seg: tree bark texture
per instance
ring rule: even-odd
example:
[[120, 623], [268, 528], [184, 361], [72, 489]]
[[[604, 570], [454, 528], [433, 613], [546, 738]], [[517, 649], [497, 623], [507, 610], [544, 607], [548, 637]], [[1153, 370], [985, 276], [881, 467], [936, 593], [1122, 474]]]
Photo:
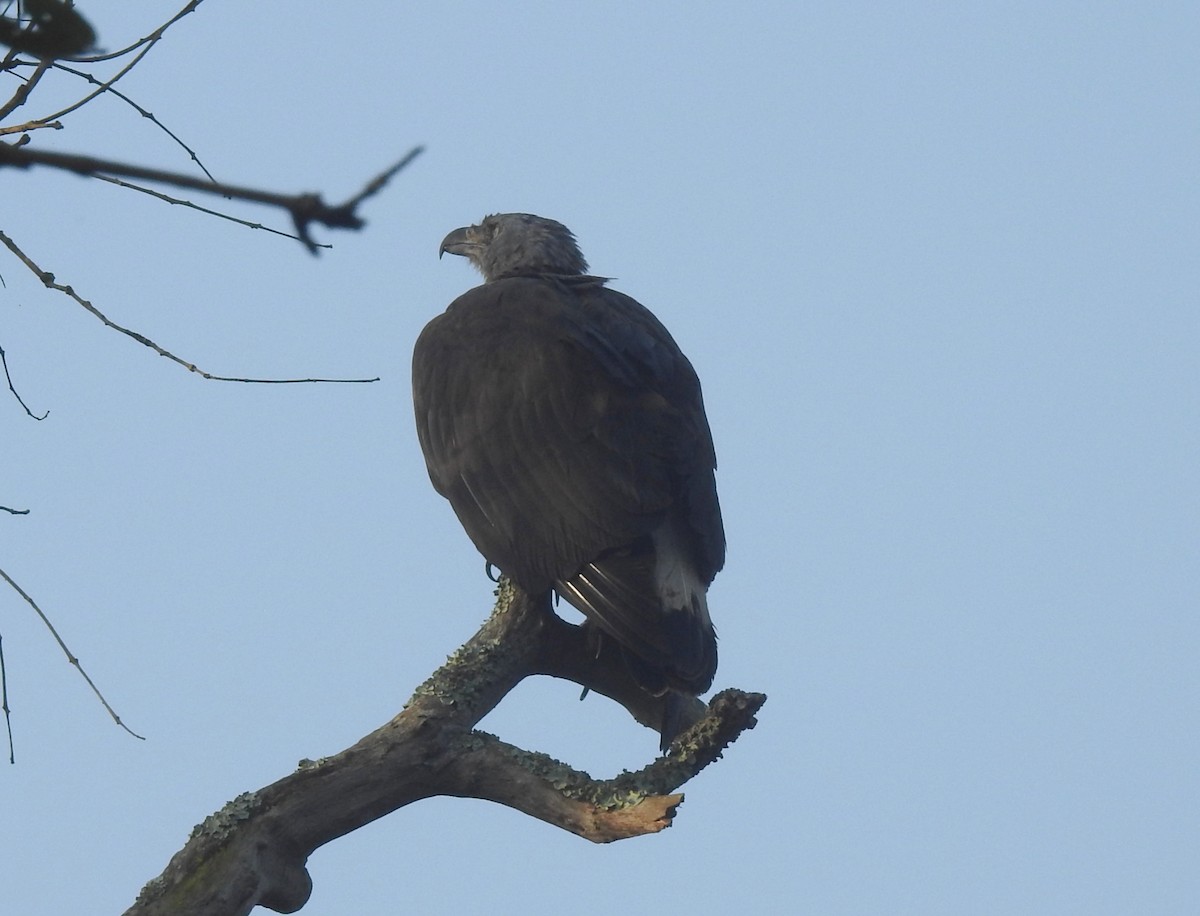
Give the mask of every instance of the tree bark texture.
[[616, 650], [552, 614], [548, 599], [533, 599], [502, 579], [494, 611], [478, 632], [418, 689], [396, 717], [336, 756], [302, 761], [297, 770], [265, 788], [240, 795], [194, 829], [185, 846], [173, 856], [163, 873], [148, 883], [125, 916], [231, 916], [249, 913], [257, 904], [282, 913], [296, 912], [307, 902], [313, 885], [304, 864], [316, 848], [419, 799], [440, 795], [486, 799], [501, 803], [597, 843], [662, 831], [670, 825], [683, 796], [674, 791], [711, 762], [744, 730], [752, 727], [765, 695], [725, 689], [707, 706], [698, 699], [687, 713], [692, 725], [675, 740], [669, 753], [638, 771], [599, 781], [547, 756], [515, 747], [473, 727], [527, 675], [546, 674], [572, 681], [620, 702], [637, 720], [654, 728], [663, 720], [663, 701], [638, 688]]

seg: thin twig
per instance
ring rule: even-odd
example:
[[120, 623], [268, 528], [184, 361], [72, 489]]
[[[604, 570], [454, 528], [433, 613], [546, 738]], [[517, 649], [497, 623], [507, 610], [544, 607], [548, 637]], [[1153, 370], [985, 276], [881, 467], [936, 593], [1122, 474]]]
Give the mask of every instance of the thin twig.
[[[44, 122], [38, 121], [34, 122], [32, 121], [22, 124], [0, 127], [0, 136], [15, 134], [26, 134], [31, 131], [43, 129], [50, 129], [59, 130], [63, 129], [63, 125], [60, 121]], [[28, 139], [23, 137], [22, 140]]]
[[0, 511], [4, 511], [14, 515], [26, 515], [30, 514], [30, 510], [26, 509], [19, 510], [4, 506], [0, 506]]
[[99, 84], [98, 88], [75, 102], [57, 111], [38, 119], [46, 121], [57, 120], [81, 108], [106, 91], [136, 66], [149, 52], [154, 44], [149, 44], [140, 51], [128, 64], [107, 80]]
[[0, 143], [0, 164], [24, 168], [35, 165], [44, 165], [90, 176], [102, 174], [121, 176], [166, 184], [279, 207], [288, 211], [292, 217], [298, 236], [313, 254], [317, 253], [317, 247], [309, 235], [308, 228], [314, 222], [333, 228], [361, 229], [366, 223], [354, 212], [357, 204], [378, 191], [395, 173], [413, 161], [423, 150], [422, 146], [414, 147], [398, 162], [370, 181], [362, 192], [340, 205], [328, 205], [316, 193], [289, 195], [208, 181], [189, 175], [105, 160], [89, 156], [28, 149]]
[[362, 202], [380, 191], [396, 174], [407, 166], [425, 150], [421, 144], [412, 149], [396, 163], [370, 181], [359, 194], [349, 200], [342, 206], [353, 210]]
[[[32, 90], [52, 65], [52, 60], [42, 60], [37, 64], [33, 74], [18, 87], [11, 98], [0, 109], [0, 120], [2, 120], [24, 104]], [[10, 69], [13, 65], [24, 63], [23, 61], [14, 61], [5, 69]], [[48, 122], [54, 120], [52, 117], [37, 120]], [[20, 79], [20, 74], [15, 74]]]
[[125, 66], [91, 93], [59, 111], [40, 119], [47, 121], [56, 120], [82, 107], [103, 92], [108, 90], [139, 63], [162, 38], [169, 27], [197, 8], [201, 0], [193, 0], [178, 13], [147, 36], [121, 51], [105, 55], [71, 56], [63, 55], [64, 59], [79, 63], [92, 63], [117, 59], [138, 50], [138, 53]]
[[101, 86], [102, 90], [116, 97], [131, 107], [143, 117], [149, 120], [170, 137], [178, 146], [182, 148], [211, 181], [217, 180], [199, 158], [196, 152], [176, 134], [159, 120], [153, 113], [146, 109], [127, 95], [111, 86], [106, 86], [92, 74], [55, 62], [54, 68], [79, 77], [86, 80], [91, 84]]
[[48, 415], [48, 410], [41, 416], [35, 415], [25, 403], [15, 388], [9, 370], [7, 363], [6, 354], [2, 346], [0, 346], [0, 364], [2, 364], [9, 388], [15, 398], [29, 416], [34, 419], [40, 421], [45, 419]]
[[156, 42], [163, 37], [163, 33], [176, 22], [197, 9], [204, 0], [191, 0], [186, 6], [177, 13], [173, 17], [150, 34], [117, 51], [94, 55], [70, 57], [64, 57], [63, 59], [78, 63], [97, 63], [119, 58], [136, 50], [143, 45]]
[[71, 286], [57, 283], [54, 274], [43, 270], [24, 253], [4, 232], [0, 231], [0, 241], [30, 269], [45, 286], [64, 293], [110, 328], [131, 338], [159, 354], [208, 380], [264, 384], [333, 383], [367, 383], [379, 381], [379, 377], [350, 379], [306, 378], [282, 379], [266, 379], [220, 376], [205, 371], [173, 354], [142, 334], [113, 322], [91, 303], [75, 292]]
[[[164, 193], [113, 177], [97, 174], [94, 178], [128, 189], [138, 191], [173, 205], [178, 205], [227, 220], [249, 228], [261, 230], [290, 239], [300, 241], [300, 237], [294, 234], [270, 227], [258, 222], [254, 222], [215, 210], [201, 206], [189, 200], [173, 197]], [[325, 243], [316, 243], [319, 248], [332, 249], [332, 245]]]
[[70, 664], [76, 668], [113, 719], [118, 725], [132, 736], [141, 740], [146, 740], [142, 736], [133, 731], [119, 717], [81, 665], [78, 658], [71, 652], [47, 616], [30, 596], [1, 568], [0, 576], [33, 608], [64, 652]]
[[2, 644], [2, 636], [0, 636], [0, 708], [4, 715], [10, 752], [10, 765], [15, 765], [15, 751], [11, 723], [11, 712], [8, 704], [6, 674]]
[[[36, 123], [49, 124], [78, 109], [105, 91], [117, 92], [111, 87], [135, 66], [164, 35], [168, 28], [196, 9], [203, 0], [191, 0], [185, 7], [151, 33], [119, 51], [102, 54], [82, 56], [65, 56], [60, 59], [78, 63], [98, 63], [121, 58], [141, 48], [141, 53], [114, 76], [102, 83], [93, 76], [87, 74], [88, 81], [98, 86], [95, 91], [56, 113], [35, 119]], [[81, 73], [49, 59], [38, 61], [38, 68], [28, 82], [17, 90], [13, 97], [0, 111], [0, 121], [22, 104], [43, 74], [53, 65], [72, 73]], [[0, 66], [0, 70], [9, 70], [17, 66], [32, 63], [17, 59], [17, 49], [10, 49]]]

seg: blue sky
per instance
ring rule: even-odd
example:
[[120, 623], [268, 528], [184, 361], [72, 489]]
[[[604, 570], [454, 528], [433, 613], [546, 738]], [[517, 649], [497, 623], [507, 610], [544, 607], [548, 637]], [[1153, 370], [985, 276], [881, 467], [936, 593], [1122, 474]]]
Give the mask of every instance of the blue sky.
[[[418, 142], [428, 151], [365, 209], [366, 232], [323, 235], [335, 248], [313, 259], [294, 243], [71, 175], [4, 173], [4, 230], [37, 261], [111, 316], [215, 374], [382, 377], [374, 386], [243, 386], [204, 382], [111, 331], [1, 256], [0, 339], [20, 392], [44, 423], [0, 397], [4, 450], [0, 503], [32, 512], [0, 519], [0, 565], [38, 600], [143, 744], [113, 726], [24, 603], [0, 590], [0, 618], [19, 763], [0, 772], [0, 885], [8, 912], [120, 912], [208, 813], [379, 726], [488, 613], [492, 586], [448, 506], [430, 488], [412, 426], [408, 381], [410, 349], [423, 324], [478, 279], [463, 260], [435, 257], [444, 233], [496, 210], [540, 212], [573, 228], [594, 270], [657, 312], [699, 369], [716, 442], [730, 559], [709, 597], [722, 642], [717, 684], [768, 693], [759, 727], [691, 783], [673, 829], [601, 848], [494, 804], [443, 798], [412, 805], [315, 853], [310, 914], [663, 911], [958, 914], [1188, 912], [1199, 907], [1200, 792], [1198, 377], [1200, 250], [1200, 15], [1193, 4], [590, 4], [358, 4], [349, 20], [327, 3], [205, 3], [120, 84], [230, 182], [343, 198]], [[490, 731], [603, 776], [649, 761], [657, 738], [610, 704], [563, 683], [527, 682], [484, 723]], [[110, 98], [96, 102], [38, 144], [185, 170], [188, 157], [138, 114]], [[150, 31], [176, 4], [82, 4], [108, 49]], [[231, 207], [239, 216], [282, 225], [271, 211]], [[82, 86], [64, 79], [43, 91], [73, 99]]]

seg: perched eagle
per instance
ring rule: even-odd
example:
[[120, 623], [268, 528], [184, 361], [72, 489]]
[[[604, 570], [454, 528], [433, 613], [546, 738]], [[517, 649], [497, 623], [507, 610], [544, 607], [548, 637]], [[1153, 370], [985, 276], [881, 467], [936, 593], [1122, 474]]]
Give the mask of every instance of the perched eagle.
[[[714, 479], [715, 453], [697, 375], [664, 326], [643, 306], [592, 276], [571, 232], [561, 223], [527, 213], [488, 215], [480, 224], [454, 230], [442, 242], [440, 252], [466, 256], [486, 281], [462, 295], [423, 329], [413, 356], [413, 391], [418, 434], [434, 489], [448, 499], [471, 540], [487, 560], [531, 596], [556, 591], [619, 646], [637, 683], [657, 696], [669, 691], [695, 696], [710, 688], [718, 662], [716, 641], [705, 592], [724, 562], [725, 539]], [[669, 704], [661, 741], [665, 750], [675, 732]]]

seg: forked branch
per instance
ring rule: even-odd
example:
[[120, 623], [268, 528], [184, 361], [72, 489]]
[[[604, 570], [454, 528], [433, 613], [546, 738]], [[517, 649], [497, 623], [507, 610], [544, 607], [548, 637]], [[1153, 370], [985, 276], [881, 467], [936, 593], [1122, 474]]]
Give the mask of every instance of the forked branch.
[[358, 205], [381, 189], [392, 177], [415, 159], [424, 149], [420, 146], [414, 147], [397, 162], [368, 182], [362, 191], [341, 204], [329, 205], [319, 195], [312, 192], [290, 195], [222, 183], [191, 175], [107, 160], [85, 155], [61, 153], [0, 143], [0, 165], [27, 168], [37, 165], [52, 167], [88, 176], [107, 177], [119, 176], [169, 185], [282, 208], [290, 214], [298, 237], [312, 253], [317, 254], [320, 248], [310, 235], [309, 228], [315, 223], [331, 228], [360, 229], [366, 224], [357, 212]]
[[669, 755], [614, 779], [598, 780], [546, 756], [519, 749], [473, 727], [525, 677], [553, 666], [554, 674], [616, 699], [638, 718], [661, 722], [661, 701], [646, 697], [614, 652], [594, 655], [594, 644], [581, 629], [555, 618], [546, 602], [535, 601], [502, 580], [495, 609], [482, 628], [416, 691], [402, 711], [388, 723], [334, 757], [302, 761], [297, 771], [260, 790], [239, 796], [196, 828], [161, 876], [150, 882], [125, 916], [186, 913], [200, 916], [248, 914], [256, 904], [281, 912], [295, 912], [306, 903], [313, 887], [304, 863], [316, 848], [415, 801], [439, 795], [479, 798], [504, 804], [597, 843], [662, 831], [670, 825], [683, 796], [675, 791], [718, 756], [743, 731], [752, 727], [765, 695], [726, 689], [705, 708], [698, 700], [699, 719], [674, 742]]

